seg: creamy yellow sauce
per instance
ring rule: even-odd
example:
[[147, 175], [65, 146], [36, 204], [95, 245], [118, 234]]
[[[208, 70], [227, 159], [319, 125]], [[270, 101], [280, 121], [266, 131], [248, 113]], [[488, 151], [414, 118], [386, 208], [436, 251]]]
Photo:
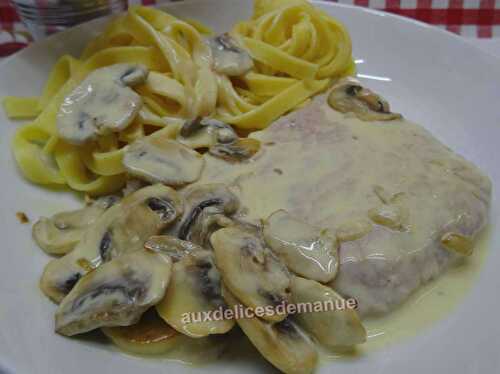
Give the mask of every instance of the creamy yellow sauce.
[[[413, 337], [430, 328], [435, 324], [451, 315], [456, 308], [467, 298], [489, 253], [489, 229], [486, 229], [480, 236], [473, 255], [467, 258], [463, 262], [452, 267], [438, 278], [421, 287], [405, 302], [398, 308], [383, 316], [366, 318], [363, 322], [367, 331], [368, 339], [366, 343], [358, 347], [357, 354], [359, 356], [379, 350]], [[346, 357], [346, 355], [326, 353], [324, 357], [337, 359]]]

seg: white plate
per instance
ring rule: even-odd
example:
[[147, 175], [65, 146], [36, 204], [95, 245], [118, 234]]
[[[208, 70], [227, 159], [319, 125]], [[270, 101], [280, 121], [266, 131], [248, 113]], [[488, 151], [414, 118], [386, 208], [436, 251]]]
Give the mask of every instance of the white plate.
[[[365, 9], [321, 3], [320, 6], [346, 24], [352, 37], [359, 73], [367, 77], [366, 83], [386, 97], [394, 109], [417, 123], [421, 123], [445, 143], [481, 167], [493, 179], [494, 195], [492, 219], [491, 253], [472, 291], [452, 314], [432, 327], [401, 343], [356, 359], [329, 363], [320, 367], [318, 372], [377, 373], [495, 373], [500, 367], [500, 325], [498, 321], [500, 278], [498, 270], [500, 254], [495, 248], [500, 243], [498, 190], [500, 183], [499, 150], [500, 134], [500, 62], [467, 44], [459, 37], [414, 21]], [[189, 372], [246, 373], [272, 370], [264, 361], [234, 358], [200, 368], [152, 359], [140, 359], [113, 352], [96, 343], [64, 338], [53, 333], [53, 305], [37, 290], [38, 279], [48, 258], [35, 246], [30, 236], [30, 225], [20, 225], [15, 216], [16, 211], [25, 211], [31, 219], [76, 205], [74, 197], [70, 193], [51, 192], [25, 182], [17, 171], [10, 149], [10, 140], [17, 125], [8, 121], [0, 110], [0, 179], [2, 183], [0, 198], [1, 235], [0, 286], [0, 372], [25, 373], [103, 373], [108, 371], [123, 374], [130, 373]], [[0, 65], [0, 95], [33, 95], [39, 92], [54, 62], [63, 53], [77, 54], [88, 39], [102, 29], [103, 22], [99, 20], [81, 26], [31, 46]], [[198, 2], [179, 3], [168, 6], [172, 13], [198, 19], [220, 31], [227, 30], [235, 21], [250, 17], [251, 0], [206, 0]]]

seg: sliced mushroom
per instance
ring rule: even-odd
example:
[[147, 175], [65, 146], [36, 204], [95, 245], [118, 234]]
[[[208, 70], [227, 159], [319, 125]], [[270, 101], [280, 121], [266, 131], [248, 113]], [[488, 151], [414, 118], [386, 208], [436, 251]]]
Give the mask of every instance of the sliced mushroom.
[[144, 66], [133, 64], [117, 64], [95, 70], [65, 98], [57, 115], [57, 126], [60, 137], [69, 143], [78, 145], [104, 134], [121, 131], [130, 125], [142, 106], [142, 101], [140, 96], [130, 88], [146, 81], [148, 71]]
[[[238, 227], [228, 227], [213, 233], [210, 240], [215, 252], [216, 263], [225, 284], [232, 293], [246, 305], [252, 308], [269, 306], [276, 307], [280, 304], [288, 302], [290, 297], [290, 275], [285, 265], [267, 248], [263, 244], [260, 238]], [[280, 321], [287, 317], [285, 313], [265, 314], [262, 318], [271, 321]]]
[[73, 249], [81, 239], [86, 229], [92, 225], [106, 210], [118, 201], [117, 196], [109, 196], [92, 202], [83, 208], [71, 211], [58, 213], [49, 218], [43, 216], [33, 225], [32, 234], [35, 241], [44, 251], [50, 254], [62, 255], [67, 253]]
[[161, 358], [171, 357], [186, 363], [201, 364], [205, 364], [210, 360], [219, 358], [222, 353], [226, 348], [229, 339], [224, 338], [227, 336], [214, 335], [204, 338], [191, 338], [178, 332], [170, 326], [162, 319], [157, 314], [155, 308], [151, 308], [143, 314], [139, 322], [130, 326], [110, 327], [104, 327], [100, 330], [119, 348], [127, 353], [143, 356], [155, 356], [162, 355]]
[[127, 149], [124, 154], [123, 163], [127, 171], [132, 175], [152, 183], [161, 183], [172, 186], [182, 186], [194, 182], [199, 178], [204, 165], [204, 160], [201, 154], [176, 141], [164, 137], [150, 136], [133, 142]]
[[198, 118], [186, 121], [177, 135], [177, 140], [191, 148], [208, 148], [209, 153], [214, 156], [229, 161], [241, 161], [249, 159], [259, 151], [260, 147], [260, 142], [252, 138], [242, 138], [241, 140], [231, 126], [223, 122], [209, 118]]
[[354, 113], [355, 116], [364, 121], [386, 121], [403, 118], [400, 114], [390, 112], [390, 108], [388, 103], [385, 99], [368, 89], [362, 87], [357, 80], [350, 78], [344, 78], [335, 84], [328, 97], [328, 104], [334, 109], [342, 113]]
[[[167, 323], [180, 332], [194, 338], [204, 337], [213, 334], [223, 334], [231, 330], [234, 325], [234, 319], [223, 319], [223, 311], [226, 307], [221, 295], [220, 275], [215, 265], [212, 252], [200, 249], [187, 254], [174, 264], [172, 278], [165, 297], [156, 307], [159, 314]], [[194, 320], [185, 318], [192, 315], [197, 316]], [[205, 319], [205, 315], [210, 316]]]
[[211, 235], [216, 231], [220, 229], [225, 227], [229, 227], [235, 224], [233, 220], [224, 215], [225, 214], [214, 213], [214, 208], [209, 207], [201, 212], [196, 221], [196, 224], [192, 226], [189, 237], [192, 242], [196, 243], [205, 248], [211, 248], [210, 239]]
[[139, 322], [130, 326], [106, 327], [102, 328], [103, 333], [117, 346], [124, 351], [141, 355], [156, 355], [163, 354], [171, 350], [180, 343], [180, 334], [174, 329], [163, 321], [157, 314], [153, 307], [143, 314]]
[[62, 301], [55, 315], [55, 328], [58, 333], [69, 336], [86, 332], [104, 326], [127, 326], [136, 323], [144, 312], [150, 307], [158, 303], [164, 296], [171, 274], [172, 263], [169, 257], [158, 253], [142, 250], [119, 257], [101, 266], [83, 277]]
[[468, 237], [457, 233], [452, 232], [448, 232], [442, 236], [440, 241], [443, 247], [448, 250], [457, 254], [464, 256], [470, 256], [473, 252], [474, 248], [474, 244], [472, 240]]
[[209, 153], [214, 156], [223, 159], [227, 161], [240, 162], [248, 159], [255, 155], [260, 149], [260, 143], [258, 140], [251, 138], [242, 138], [244, 139], [239, 139], [231, 143], [221, 144], [223, 143], [217, 144], [209, 148]]
[[252, 59], [248, 52], [241, 48], [238, 44], [236, 40], [227, 33], [225, 33], [210, 39], [207, 42], [210, 48], [213, 60], [213, 67], [216, 72], [229, 76], [239, 76], [244, 74], [253, 68], [254, 64]]
[[202, 250], [204, 249], [194, 243], [187, 241], [182, 240], [172, 236], [166, 235], [162, 235], [160, 236], [153, 236], [148, 239], [144, 245], [145, 248], [154, 251], [163, 253], [169, 255], [174, 262], [178, 261], [188, 254], [194, 251]]
[[287, 212], [283, 210], [278, 210], [272, 214], [264, 221], [263, 234], [265, 240], [267, 244], [282, 260], [288, 267], [292, 271], [304, 277], [325, 283], [333, 280], [338, 270], [339, 263], [338, 254], [338, 244], [334, 237], [331, 237], [326, 231], [309, 225], [295, 218]]
[[[240, 318], [236, 320], [241, 329], [264, 358], [284, 373], [291, 373], [302, 374], [310, 373], [314, 370], [319, 356], [311, 343], [303, 333], [293, 324], [289, 318], [277, 323], [269, 323], [256, 317], [254, 318]], [[227, 287], [223, 286], [223, 294], [224, 298], [230, 307], [234, 309], [240, 304], [235, 296], [231, 293]]]
[[137, 191], [126, 197], [119, 203], [110, 208], [96, 220], [95, 224], [86, 230], [81, 240], [73, 251], [60, 258], [51, 261], [45, 268], [40, 284], [42, 291], [51, 299], [58, 303], [72, 288], [83, 275], [96, 268], [102, 263], [128, 252], [132, 252], [142, 248], [146, 240], [151, 236], [157, 234], [177, 220], [183, 213], [183, 201], [176, 191], [166, 186], [160, 185], [152, 185]]
[[210, 118], [196, 118], [192, 120], [187, 120], [181, 128], [177, 136], [177, 140], [181, 143], [193, 149], [204, 148], [209, 148], [217, 144], [224, 144], [233, 142], [237, 140], [238, 136], [231, 126], [223, 122]]
[[317, 339], [319, 343], [330, 349], [342, 350], [342, 349], [366, 342], [366, 332], [357, 313], [354, 309], [349, 307], [344, 299], [330, 288], [315, 281], [302, 278], [296, 276], [292, 276], [291, 285], [293, 303], [297, 310], [297, 312], [294, 317], [304, 329]]
[[174, 263], [172, 276], [167, 293], [164, 298], [156, 307], [162, 318], [177, 330], [185, 335], [198, 338], [212, 334], [224, 334], [234, 326], [234, 320], [222, 320], [218, 317], [214, 320], [198, 322], [189, 322], [184, 320], [186, 315], [207, 312], [220, 307], [225, 308], [220, 289], [220, 275], [215, 265], [212, 252], [205, 250], [196, 244], [173, 237], [164, 235], [151, 237], [145, 244], [145, 248], [169, 255]]
[[[207, 236], [211, 234], [210, 229], [207, 233], [207, 219], [211, 216], [218, 216], [222, 215], [229, 216], [235, 213], [239, 207], [239, 200], [224, 184], [207, 184], [203, 185], [188, 187], [184, 192], [186, 207], [184, 215], [178, 226], [175, 230], [175, 235], [181, 239], [191, 241], [203, 246], [207, 240]], [[224, 224], [220, 218], [219, 223]]]

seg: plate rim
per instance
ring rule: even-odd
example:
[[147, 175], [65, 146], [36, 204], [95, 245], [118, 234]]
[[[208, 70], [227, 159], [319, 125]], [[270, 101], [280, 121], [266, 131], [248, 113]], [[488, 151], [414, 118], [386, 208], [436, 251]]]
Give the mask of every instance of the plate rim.
[[[424, 23], [398, 15], [361, 7], [344, 4], [332, 3], [324, 1], [316, 1], [313, 3], [324, 5], [335, 8], [335, 7], [342, 8], [356, 9], [356, 12], [364, 12], [386, 17], [399, 19], [404, 23], [413, 24], [424, 28], [433, 32], [437, 29], [444, 35], [448, 36], [447, 40], [455, 39], [456, 40], [462, 40], [462, 46], [470, 50], [474, 50], [480, 54], [495, 58], [489, 62], [495, 62], [497, 59], [493, 56], [481, 50], [466, 42], [463, 37]], [[88, 24], [106, 22], [111, 16], [107, 16], [83, 23], [57, 34], [55, 34], [39, 42], [32, 43], [26, 48], [16, 53], [0, 63], [0, 71], [4, 69], [4, 63], [8, 62], [12, 59], [17, 58], [26, 58], [21, 54], [30, 52], [29, 48], [39, 47], [40, 44], [49, 43], [54, 43], [53, 39], [64, 38], [65, 32], [73, 32], [80, 27], [88, 27]], [[189, 0], [177, 3], [167, 3], [154, 6], [161, 9], [181, 7], [184, 4], [195, 4], [209, 1], [214, 2], [218, 0]], [[6, 366], [8, 361], [0, 362], [0, 373], [4, 367], [16, 374], [19, 368]], [[494, 192], [492, 195], [492, 211], [494, 206], [498, 204], [498, 201], [495, 201], [496, 195]], [[490, 243], [489, 256], [493, 252]], [[423, 29], [414, 29], [415, 32], [419, 32]], [[17, 366], [17, 362], [12, 364]]]

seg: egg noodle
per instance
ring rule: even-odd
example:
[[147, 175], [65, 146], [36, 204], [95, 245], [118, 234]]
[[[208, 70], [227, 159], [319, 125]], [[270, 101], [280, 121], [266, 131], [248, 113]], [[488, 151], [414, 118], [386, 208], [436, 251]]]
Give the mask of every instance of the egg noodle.
[[[113, 20], [101, 35], [90, 42], [79, 59], [66, 55], [56, 63], [40, 96], [27, 98], [9, 97], [4, 98], [4, 108], [9, 117], [15, 119], [35, 118], [32, 122], [23, 126], [17, 131], [13, 140], [13, 149], [16, 160], [25, 177], [34, 183], [48, 185], [67, 185], [72, 189], [92, 195], [102, 195], [118, 190], [127, 181], [122, 159], [126, 145], [161, 128], [182, 124], [185, 119], [201, 116], [212, 116], [238, 128], [248, 130], [263, 129], [280, 116], [302, 105], [314, 95], [328, 88], [335, 78], [353, 73], [354, 67], [351, 56], [351, 43], [348, 33], [342, 25], [304, 0], [256, 0], [253, 17], [236, 25], [230, 34], [250, 53], [254, 61], [254, 69], [240, 77], [229, 77], [214, 72], [211, 66], [210, 51], [203, 37], [211, 32], [197, 21], [181, 20], [157, 9], [144, 7], [131, 7], [128, 13]], [[67, 95], [90, 73], [96, 69], [118, 63], [144, 64], [150, 71], [146, 84], [135, 88], [143, 100], [143, 107], [131, 125], [120, 132], [101, 136], [95, 141], [80, 146], [69, 144], [59, 137], [56, 124], [58, 110]]]

